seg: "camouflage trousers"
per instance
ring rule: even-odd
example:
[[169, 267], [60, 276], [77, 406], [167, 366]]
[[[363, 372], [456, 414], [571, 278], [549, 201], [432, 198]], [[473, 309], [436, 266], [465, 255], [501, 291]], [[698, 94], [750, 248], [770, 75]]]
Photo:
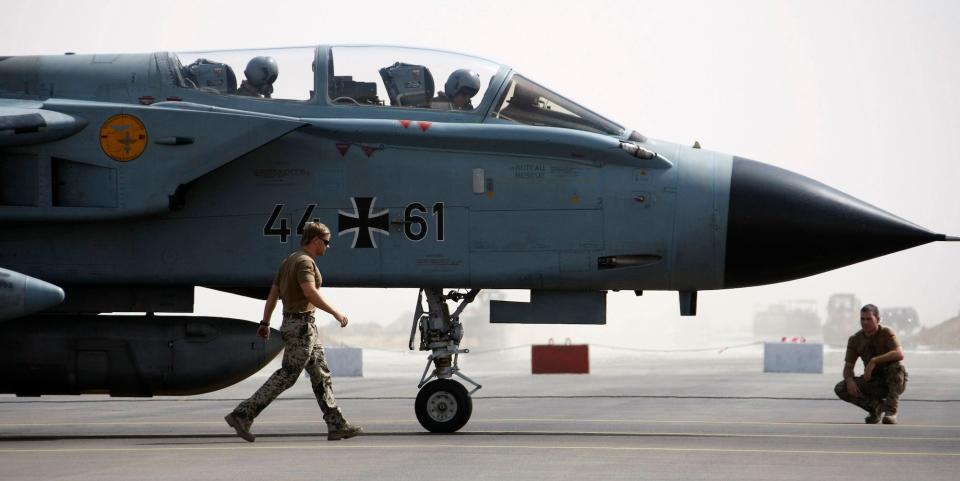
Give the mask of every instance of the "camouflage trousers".
[[340, 430], [348, 424], [337, 405], [333, 392], [331, 373], [325, 359], [324, 349], [320, 343], [317, 329], [312, 319], [302, 320], [291, 318], [285, 318], [281, 327], [281, 332], [285, 347], [281, 368], [274, 372], [268, 380], [249, 398], [239, 404], [233, 412], [235, 417], [250, 426], [254, 418], [281, 393], [294, 385], [301, 373], [306, 370], [309, 375], [313, 391], [323, 415], [324, 420], [330, 430]]
[[901, 363], [890, 363], [874, 370], [870, 382], [865, 381], [862, 375], [853, 378], [863, 395], [859, 397], [853, 397], [848, 394], [845, 380], [835, 385], [835, 393], [841, 399], [862, 408], [868, 412], [872, 412], [872, 407], [878, 403], [882, 403], [884, 412], [888, 415], [897, 415], [899, 399], [905, 389], [909, 375]]

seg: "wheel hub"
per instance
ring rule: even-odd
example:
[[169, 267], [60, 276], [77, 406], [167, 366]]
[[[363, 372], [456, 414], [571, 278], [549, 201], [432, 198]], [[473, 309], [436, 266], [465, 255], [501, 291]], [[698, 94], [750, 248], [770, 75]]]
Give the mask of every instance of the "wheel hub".
[[431, 419], [438, 422], [448, 422], [456, 416], [458, 408], [457, 402], [453, 395], [447, 392], [440, 391], [433, 394], [428, 398], [427, 403], [426, 410]]

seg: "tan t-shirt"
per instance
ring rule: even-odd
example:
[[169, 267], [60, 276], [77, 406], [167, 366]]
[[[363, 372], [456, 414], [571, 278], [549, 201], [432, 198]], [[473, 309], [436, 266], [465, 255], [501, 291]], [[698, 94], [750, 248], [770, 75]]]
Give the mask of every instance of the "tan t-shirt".
[[322, 278], [314, 259], [305, 251], [301, 249], [291, 254], [284, 260], [279, 269], [273, 283], [279, 287], [284, 313], [293, 313], [314, 312], [317, 308], [313, 306], [303, 293], [300, 284], [304, 282], [312, 281], [319, 290], [322, 282]]
[[873, 357], [879, 356], [896, 349], [900, 344], [893, 330], [884, 326], [880, 326], [877, 332], [872, 337], [867, 337], [862, 329], [848, 339], [845, 362], [851, 363], [855, 363], [858, 357], [862, 360], [865, 366]]

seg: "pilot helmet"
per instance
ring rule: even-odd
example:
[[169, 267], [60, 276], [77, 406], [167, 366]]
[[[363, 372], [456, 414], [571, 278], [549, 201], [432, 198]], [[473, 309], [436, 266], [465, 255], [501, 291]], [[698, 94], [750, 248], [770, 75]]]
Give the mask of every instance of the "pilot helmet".
[[448, 98], [452, 99], [462, 92], [470, 99], [477, 94], [481, 86], [481, 82], [479, 74], [469, 69], [457, 69], [448, 78], [444, 86], [444, 92]]
[[255, 87], [262, 88], [272, 85], [276, 81], [279, 71], [277, 63], [274, 58], [267, 56], [258, 56], [251, 59], [248, 63], [244, 71], [247, 81]]

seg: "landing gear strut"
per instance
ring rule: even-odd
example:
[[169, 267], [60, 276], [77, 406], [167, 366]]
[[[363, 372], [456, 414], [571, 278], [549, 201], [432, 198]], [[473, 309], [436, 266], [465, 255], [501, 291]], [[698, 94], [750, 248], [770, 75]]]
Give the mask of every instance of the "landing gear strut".
[[[415, 402], [415, 411], [419, 422], [427, 431], [448, 433], [457, 431], [466, 424], [472, 413], [472, 394], [482, 387], [461, 372], [458, 363], [459, 355], [469, 353], [469, 349], [460, 349], [459, 345], [464, 332], [459, 317], [464, 308], [474, 300], [480, 289], [474, 289], [466, 293], [452, 291], [444, 295], [442, 289], [429, 288], [420, 290], [410, 336], [409, 349], [414, 350], [414, 340], [418, 330], [420, 335], [419, 351], [433, 351], [429, 356], [418, 387], [420, 391]], [[452, 379], [455, 375], [475, 387], [469, 393], [464, 385]], [[460, 303], [452, 315], [447, 304], [448, 300]], [[422, 302], [425, 293], [427, 300], [427, 311], [423, 311]], [[431, 363], [435, 368], [430, 372]]]

